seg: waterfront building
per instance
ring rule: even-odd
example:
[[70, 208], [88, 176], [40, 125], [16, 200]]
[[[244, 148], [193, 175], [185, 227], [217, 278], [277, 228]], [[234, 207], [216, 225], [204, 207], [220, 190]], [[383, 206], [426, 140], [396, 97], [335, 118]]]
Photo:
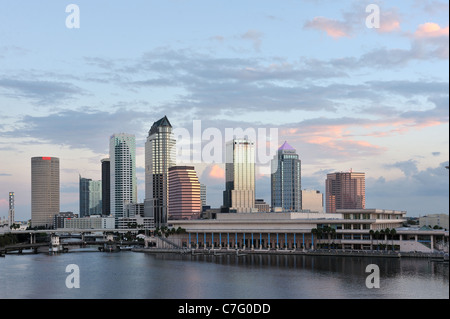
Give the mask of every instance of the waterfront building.
[[9, 202], [8, 219], [8, 227], [11, 227], [15, 222], [15, 210], [14, 205], [15, 207], [14, 200], [14, 192], [9, 192]]
[[225, 190], [223, 193], [223, 207], [231, 212], [246, 213], [256, 212], [255, 203], [255, 147], [254, 142], [247, 139], [234, 139], [226, 143], [226, 172], [225, 176], [226, 180]]
[[153, 230], [155, 229], [155, 225], [153, 217], [145, 217], [137, 215], [134, 217], [124, 217], [119, 219], [116, 228], [119, 229], [135, 229], [137, 228], [147, 230]]
[[69, 229], [115, 229], [115, 223], [116, 225], [115, 217], [112, 216], [108, 217], [103, 217], [99, 215], [92, 215], [94, 216], [79, 218], [64, 218], [64, 228]]
[[43, 227], [48, 228], [53, 226], [53, 217], [60, 212], [60, 162], [58, 157], [33, 157], [31, 160], [31, 227]]
[[110, 183], [110, 161], [109, 157], [101, 160], [101, 168], [102, 174], [101, 172], [102, 198], [102, 215], [107, 216], [111, 214], [111, 205], [110, 194], [111, 190]]
[[200, 189], [200, 185], [194, 166], [173, 166], [169, 168], [169, 196], [168, 219], [199, 219], [202, 212], [202, 207]]
[[436, 227], [441, 227], [444, 229], [448, 230], [449, 228], [449, 215], [447, 214], [427, 214], [427, 215], [419, 217], [419, 224], [421, 227], [426, 226], [433, 228]]
[[216, 213], [216, 219], [200, 220], [173, 220], [170, 225], [175, 228], [181, 227], [186, 232], [181, 235], [175, 235], [174, 239], [184, 247], [209, 249], [296, 250], [303, 250], [329, 249], [345, 251], [360, 250], [364, 251], [429, 252], [443, 251], [448, 253], [448, 230], [435, 230], [404, 227], [402, 223], [406, 222], [406, 212], [402, 211], [379, 209], [345, 209], [336, 211], [333, 215], [325, 213], [308, 213], [302, 212], [251, 214], [238, 214]]
[[325, 184], [326, 190], [326, 213], [336, 213], [338, 209], [365, 209], [365, 173], [349, 171], [351, 172], [339, 172], [328, 174]]
[[169, 195], [168, 197], [169, 187], [168, 176], [169, 168], [175, 165], [176, 155], [176, 151], [175, 146], [176, 142], [172, 133], [172, 126], [166, 116], [153, 123], [150, 129], [145, 146], [145, 189], [144, 212], [145, 217], [154, 217], [155, 223], [158, 227], [166, 225], [168, 216]]
[[302, 210], [306, 210], [319, 212], [320, 213], [324, 213], [324, 201], [323, 194], [318, 190], [303, 190], [301, 191], [302, 195]]
[[53, 223], [53, 228], [55, 229], [64, 228], [64, 220], [66, 219], [79, 218], [79, 215], [72, 212], [60, 212], [60, 213], [54, 216]]
[[130, 134], [122, 133], [111, 135], [110, 142], [110, 188], [111, 214], [117, 219], [123, 217], [124, 211], [124, 204], [128, 202], [136, 203], [137, 201], [136, 161], [136, 155], [135, 136]]
[[84, 178], [79, 175], [79, 210], [80, 217], [85, 217], [93, 215], [102, 215], [102, 181], [93, 181], [92, 179]]
[[284, 212], [294, 212], [302, 209], [301, 175], [301, 161], [295, 149], [286, 142], [280, 148], [272, 161], [271, 188], [271, 205], [275, 212], [280, 208]]
[[255, 207], [258, 211], [259, 212], [270, 212], [270, 206], [262, 199], [256, 199], [255, 202]]

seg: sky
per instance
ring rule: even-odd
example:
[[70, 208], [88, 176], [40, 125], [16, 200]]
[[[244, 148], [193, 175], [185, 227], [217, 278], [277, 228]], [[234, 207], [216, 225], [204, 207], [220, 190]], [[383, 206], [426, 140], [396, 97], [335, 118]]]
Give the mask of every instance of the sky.
[[[209, 141], [206, 135], [209, 129], [223, 133], [223, 149], [226, 129], [254, 129], [267, 144], [280, 146], [285, 140], [296, 149], [302, 162], [302, 188], [325, 191], [326, 173], [352, 170], [366, 173], [366, 208], [405, 210], [410, 217], [434, 213], [448, 213], [449, 207], [449, 133], [449, 2], [439, 0], [371, 1], [291, 0], [163, 0], [104, 1], [19, 0], [0, 2], [0, 218], [8, 215], [8, 193], [15, 192], [16, 220], [31, 219], [31, 156], [52, 156], [60, 158], [61, 211], [79, 212], [78, 191], [79, 176], [99, 180], [101, 176], [101, 159], [108, 157], [110, 135], [123, 132], [136, 135], [138, 201], [144, 200], [144, 145], [151, 125], [166, 114], [173, 127], [194, 133], [196, 122], [206, 137], [199, 146], [204, 150]], [[225, 188], [224, 166], [221, 161], [207, 162], [202, 159], [192, 162], [202, 183], [207, 185], [208, 204], [216, 208], [222, 204], [222, 192]], [[270, 175], [260, 170], [256, 178], [256, 196], [270, 203]], [[80, 11], [66, 10], [70, 4], [75, 4]], [[277, 138], [267, 132], [276, 128]]]

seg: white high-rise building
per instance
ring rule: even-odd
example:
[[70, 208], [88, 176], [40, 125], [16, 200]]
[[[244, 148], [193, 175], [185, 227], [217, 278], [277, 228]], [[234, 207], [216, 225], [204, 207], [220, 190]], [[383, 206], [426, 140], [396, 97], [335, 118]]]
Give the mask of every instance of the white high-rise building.
[[169, 168], [176, 164], [176, 151], [175, 147], [176, 143], [172, 133], [172, 127], [166, 116], [155, 122], [154, 122], [149, 132], [145, 146], [145, 189], [144, 212], [144, 217], [154, 218], [155, 226], [164, 226], [167, 222], [168, 217], [169, 193], [169, 189], [168, 174]]
[[122, 133], [111, 135], [110, 142], [110, 189], [111, 213], [116, 219], [124, 217], [124, 207], [126, 203], [137, 203], [136, 158], [135, 136], [130, 134]]
[[255, 147], [254, 142], [247, 139], [234, 139], [226, 143], [226, 188], [223, 194], [224, 196], [224, 207], [229, 208], [230, 211], [235, 211], [238, 213], [245, 213], [256, 212], [255, 203]]

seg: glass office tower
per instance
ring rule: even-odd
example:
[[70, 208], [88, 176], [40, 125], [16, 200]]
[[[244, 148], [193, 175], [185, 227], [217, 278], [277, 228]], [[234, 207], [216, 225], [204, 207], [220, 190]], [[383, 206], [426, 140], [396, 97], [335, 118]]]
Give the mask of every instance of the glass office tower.
[[301, 161], [295, 149], [286, 142], [278, 149], [277, 154], [272, 161], [271, 188], [271, 202], [272, 210], [276, 211], [291, 212], [299, 211], [302, 209], [301, 188]]
[[327, 174], [326, 185], [326, 213], [336, 213], [337, 209], [365, 209], [365, 173], [357, 172], [337, 172], [335, 173]]
[[168, 172], [169, 168], [175, 165], [176, 157], [175, 149], [176, 141], [173, 137], [171, 124], [166, 116], [155, 122], [154, 122], [149, 132], [145, 146], [145, 189], [144, 212], [144, 217], [153, 217], [157, 227], [167, 225], [169, 198], [168, 193], [169, 189], [168, 176]]

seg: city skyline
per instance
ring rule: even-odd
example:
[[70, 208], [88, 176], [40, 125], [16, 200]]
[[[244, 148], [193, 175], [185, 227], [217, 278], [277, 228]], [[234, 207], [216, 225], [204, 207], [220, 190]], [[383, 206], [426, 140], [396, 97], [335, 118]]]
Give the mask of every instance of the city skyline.
[[[15, 220], [25, 220], [31, 217], [30, 157], [41, 156], [60, 157], [61, 183], [61, 211], [78, 211], [78, 176], [101, 180], [100, 160], [108, 156], [108, 136], [116, 132], [127, 132], [136, 136], [136, 161], [138, 202], [143, 202], [145, 191], [145, 145], [148, 129], [155, 120], [167, 115], [174, 127], [190, 129], [195, 119], [221, 131], [227, 128], [279, 128], [278, 147], [286, 140], [296, 149], [302, 161], [302, 188], [315, 189], [325, 193], [324, 179], [328, 173], [352, 170], [366, 172], [366, 207], [406, 210], [409, 216], [448, 212], [448, 108], [448, 1], [346, 1], [311, 0], [276, 3], [269, 1], [197, 1], [186, 3], [176, 2], [137, 1], [130, 5], [112, 1], [104, 5], [83, 0], [74, 2], [80, 7], [80, 29], [67, 29], [65, 5], [45, 0], [27, 3], [27, 10], [19, 3], [1, 4], [0, 17], [0, 216], [8, 216], [8, 192], [15, 192]], [[208, 186], [208, 205], [220, 207], [225, 176], [225, 165], [195, 164], [200, 183]], [[270, 202], [270, 176], [256, 174], [256, 197]], [[372, 2], [380, 6], [381, 28], [368, 28], [366, 6]]]

